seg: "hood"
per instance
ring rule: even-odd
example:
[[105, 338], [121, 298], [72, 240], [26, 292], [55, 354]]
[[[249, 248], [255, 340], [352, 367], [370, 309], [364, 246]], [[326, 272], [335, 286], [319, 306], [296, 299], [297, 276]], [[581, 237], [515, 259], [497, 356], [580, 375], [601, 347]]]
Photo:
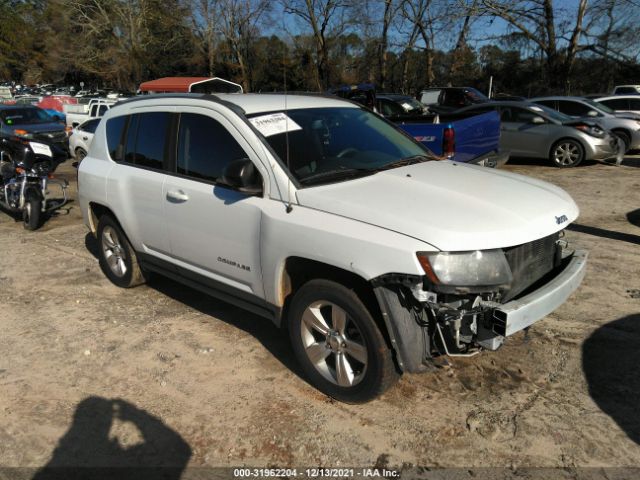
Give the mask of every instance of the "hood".
[[5, 127], [12, 129], [22, 129], [32, 133], [50, 132], [59, 131], [64, 131], [66, 126], [61, 123], [57, 122], [47, 122], [49, 123], [27, 124], [15, 124]]
[[563, 190], [551, 184], [528, 177], [478, 166], [445, 161], [431, 161], [385, 171], [365, 177], [333, 184], [301, 189], [297, 193], [299, 203], [304, 206], [378, 226], [424, 241], [443, 251], [464, 251], [507, 247], [521, 244], [544, 237], [564, 228], [578, 216], [579, 210], [572, 198]]

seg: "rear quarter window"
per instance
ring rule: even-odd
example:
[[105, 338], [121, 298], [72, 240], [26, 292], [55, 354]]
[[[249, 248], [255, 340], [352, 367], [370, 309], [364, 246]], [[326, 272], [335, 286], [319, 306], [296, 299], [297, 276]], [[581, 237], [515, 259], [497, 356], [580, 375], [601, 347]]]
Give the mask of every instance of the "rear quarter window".
[[121, 116], [119, 117], [115, 117], [108, 120], [106, 126], [106, 131], [107, 143], [109, 154], [112, 160], [117, 161], [123, 161], [123, 147], [122, 145], [124, 128], [126, 124], [127, 116]]

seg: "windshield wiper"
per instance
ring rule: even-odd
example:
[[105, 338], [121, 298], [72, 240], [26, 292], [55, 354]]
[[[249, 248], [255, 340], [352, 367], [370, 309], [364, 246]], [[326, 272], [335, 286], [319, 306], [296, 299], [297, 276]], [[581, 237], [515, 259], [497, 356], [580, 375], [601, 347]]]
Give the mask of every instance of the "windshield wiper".
[[320, 183], [327, 181], [357, 177], [376, 173], [376, 170], [360, 168], [342, 168], [338, 169], [330, 170], [310, 175], [299, 180], [301, 184], [310, 185], [308, 184]]
[[432, 159], [425, 155], [415, 155], [413, 156], [409, 156], [393, 162], [384, 165], [374, 170], [379, 171], [387, 170], [399, 167], [420, 163], [431, 160]]

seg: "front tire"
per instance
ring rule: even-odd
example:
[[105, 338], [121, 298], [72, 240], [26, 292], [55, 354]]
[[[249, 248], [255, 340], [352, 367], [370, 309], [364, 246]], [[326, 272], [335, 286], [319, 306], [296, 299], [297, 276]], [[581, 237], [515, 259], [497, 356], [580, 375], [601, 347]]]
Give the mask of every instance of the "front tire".
[[75, 152], [75, 156], [78, 163], [78, 164], [86, 157], [87, 153], [83, 148], [78, 147]]
[[364, 403], [380, 395], [394, 384], [399, 378], [391, 352], [377, 324], [369, 311], [354, 292], [335, 282], [319, 279], [310, 281], [301, 287], [292, 300], [288, 317], [290, 338], [294, 352], [306, 376], [317, 389], [338, 400], [348, 403]]
[[581, 163], [585, 156], [584, 149], [578, 141], [567, 138], [558, 141], [552, 146], [549, 157], [553, 165], [559, 168], [567, 168], [574, 167]]
[[630, 135], [626, 132], [622, 130], [613, 130], [612, 133], [616, 136], [623, 142], [624, 146], [624, 152], [622, 153], [626, 153], [629, 149], [631, 144], [631, 139]]
[[38, 229], [40, 225], [41, 221], [42, 205], [42, 201], [38, 198], [34, 196], [31, 196], [26, 199], [25, 204], [23, 210], [23, 225], [26, 230], [34, 231]]
[[116, 285], [123, 288], [130, 288], [141, 284], [145, 282], [145, 278], [138, 262], [136, 254], [133, 248], [116, 220], [107, 213], [100, 218], [97, 229], [98, 253], [100, 267], [107, 278]]

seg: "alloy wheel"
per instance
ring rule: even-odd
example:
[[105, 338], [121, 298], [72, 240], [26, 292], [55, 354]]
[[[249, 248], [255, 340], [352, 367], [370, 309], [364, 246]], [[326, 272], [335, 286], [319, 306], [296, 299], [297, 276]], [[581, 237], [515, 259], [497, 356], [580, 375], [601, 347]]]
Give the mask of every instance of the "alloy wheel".
[[581, 153], [580, 149], [577, 145], [572, 142], [564, 142], [557, 145], [554, 151], [554, 158], [555, 162], [561, 165], [566, 166], [571, 165], [575, 163], [580, 159]]
[[106, 262], [113, 274], [119, 277], [123, 277], [127, 271], [127, 267], [125, 262], [126, 256], [126, 252], [116, 231], [110, 226], [106, 226], [103, 231], [101, 242], [104, 255]]
[[301, 317], [301, 334], [305, 353], [314, 367], [324, 378], [341, 387], [351, 387], [358, 384], [363, 378], [366, 371], [368, 354], [363, 335], [357, 325], [342, 308], [335, 304], [327, 301], [317, 301], [308, 306]]

